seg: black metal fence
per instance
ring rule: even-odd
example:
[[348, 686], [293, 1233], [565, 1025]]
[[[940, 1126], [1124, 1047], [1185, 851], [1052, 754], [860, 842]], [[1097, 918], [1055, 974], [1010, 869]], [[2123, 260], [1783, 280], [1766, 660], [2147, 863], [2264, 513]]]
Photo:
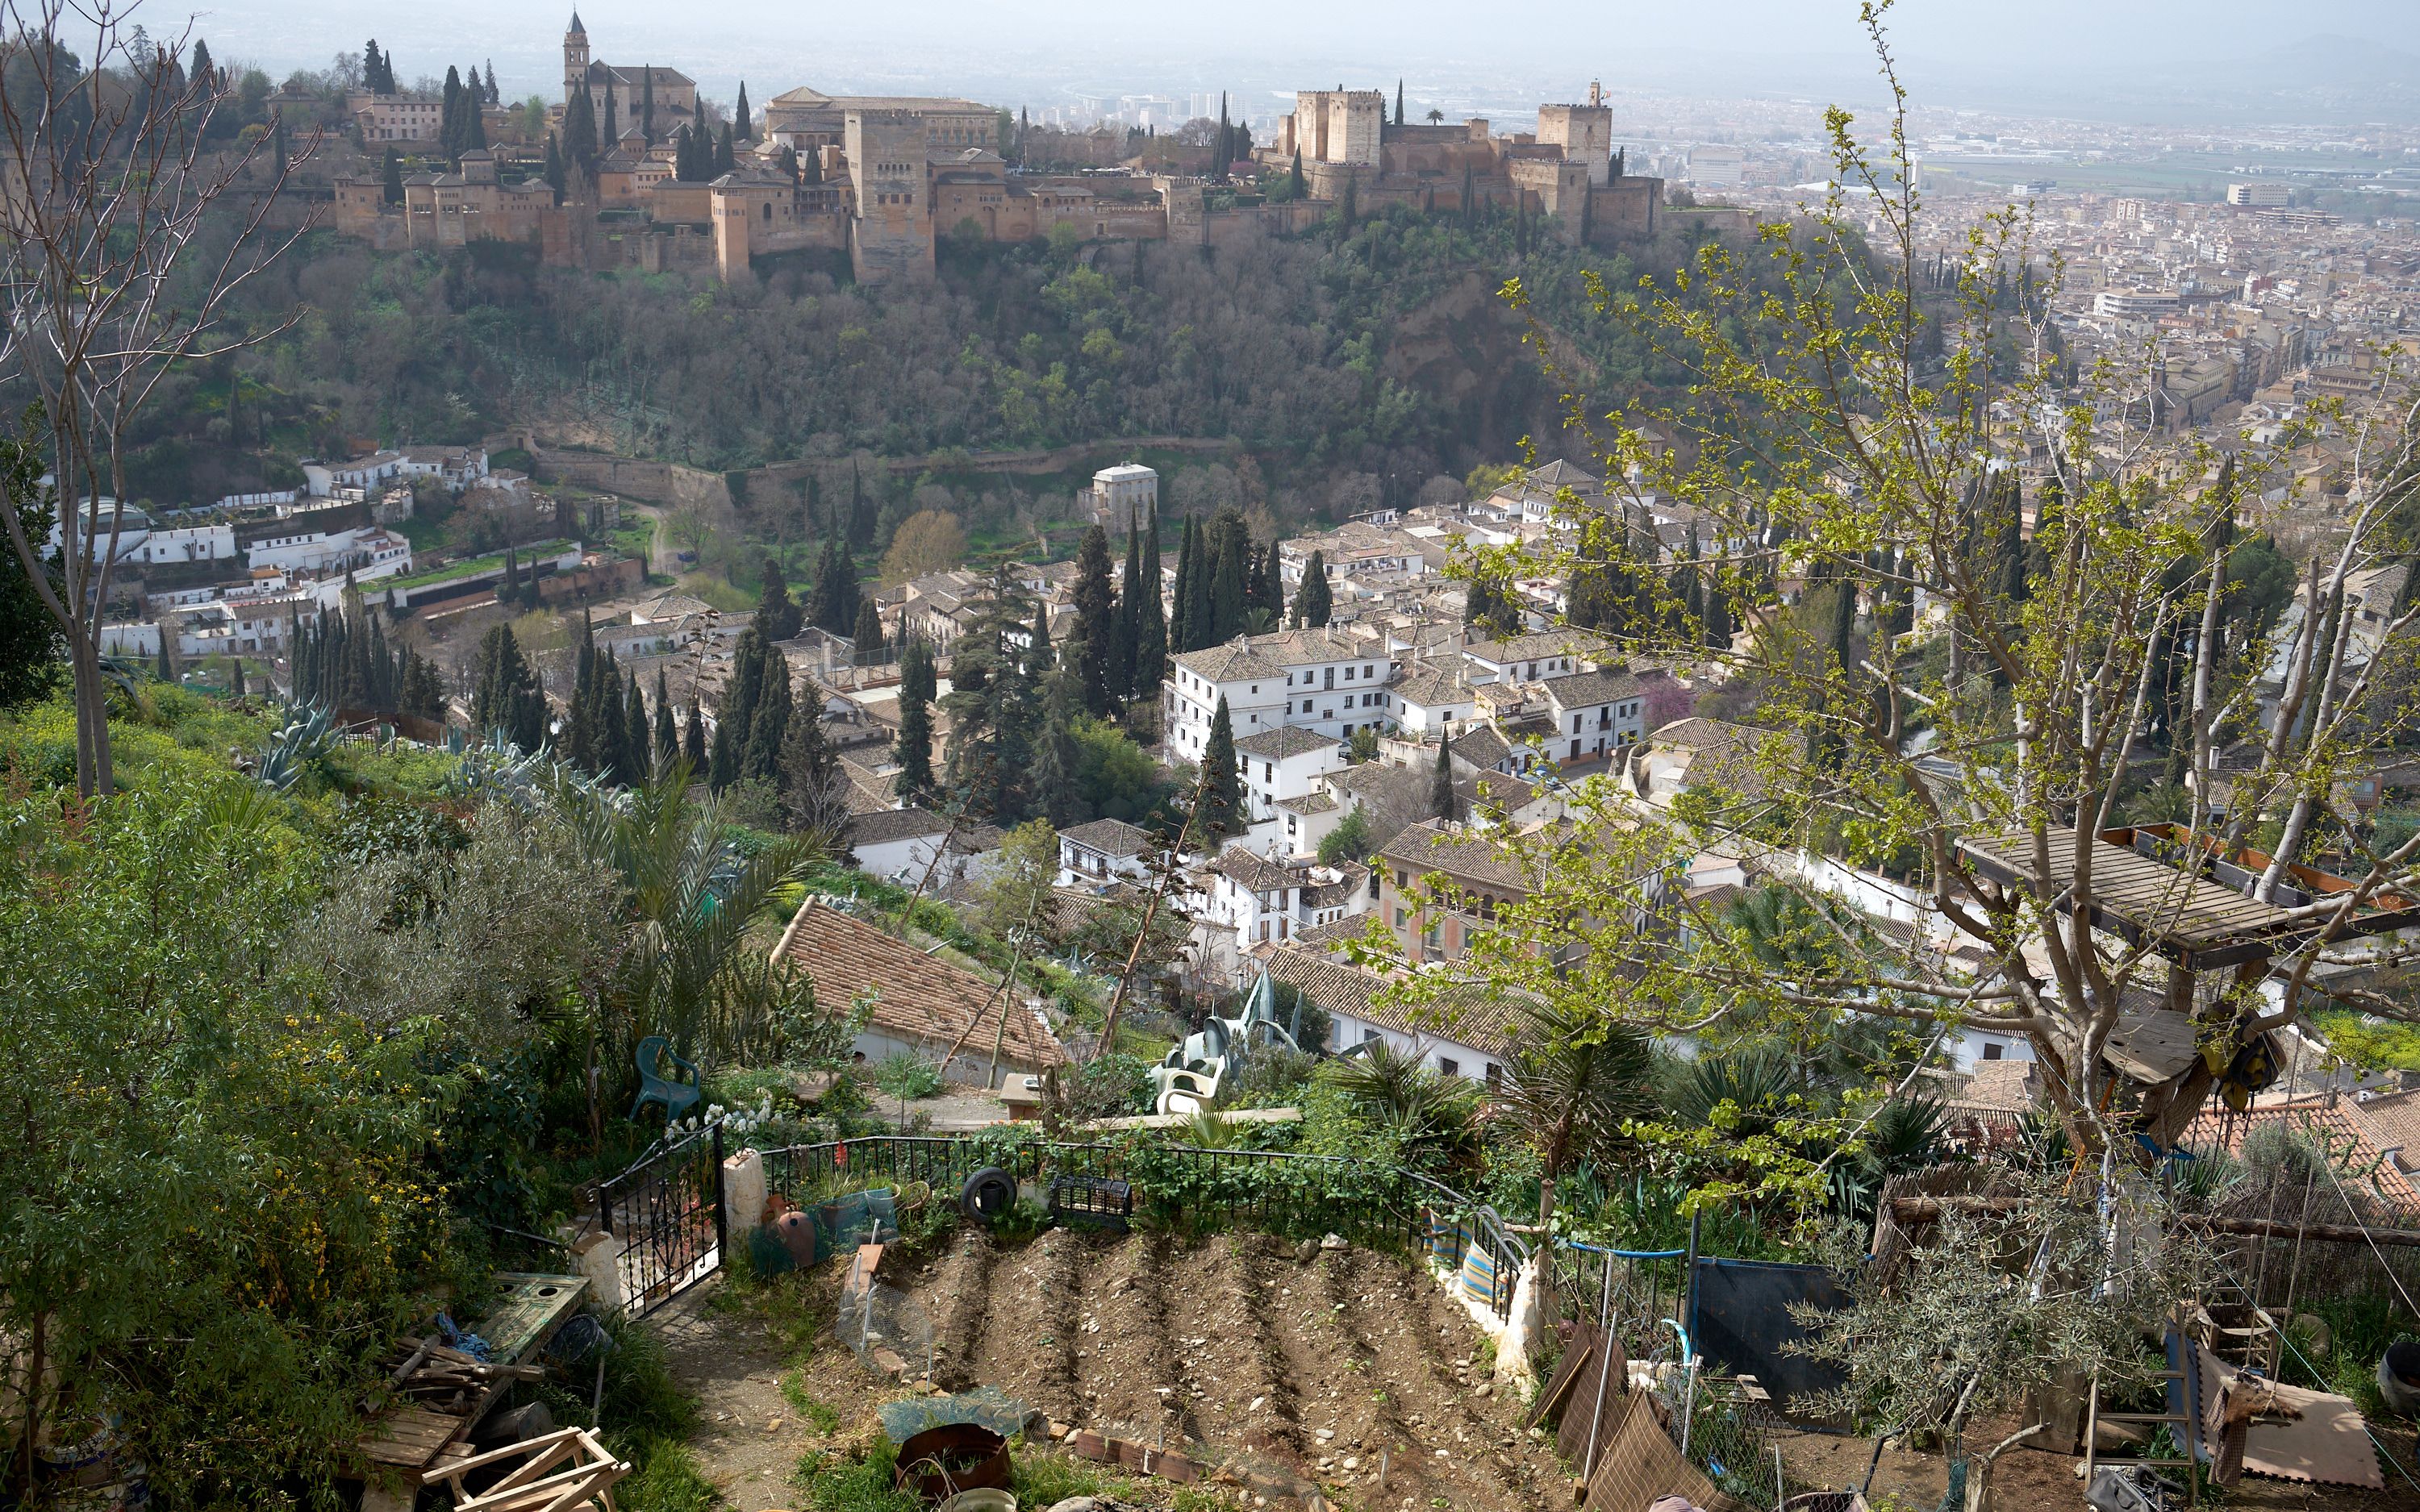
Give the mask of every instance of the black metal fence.
[[621, 1300], [627, 1316], [643, 1317], [720, 1268], [727, 1227], [721, 1195], [722, 1127], [720, 1119], [643, 1158], [596, 1189], [597, 1212], [602, 1228], [616, 1241]]
[[1553, 1249], [1557, 1313], [1604, 1327], [1609, 1322], [1632, 1361], [1679, 1356], [1679, 1335], [1666, 1322], [1681, 1319], [1685, 1296], [1687, 1251], [1630, 1251], [1564, 1241]]
[[954, 1200], [958, 1186], [976, 1170], [994, 1165], [1036, 1187], [1063, 1177], [1123, 1180], [1133, 1185], [1136, 1216], [1166, 1227], [1249, 1227], [1293, 1237], [1318, 1238], [1331, 1233], [1362, 1245], [1415, 1249], [1457, 1272], [1469, 1294], [1505, 1317], [1529, 1250], [1492, 1209], [1419, 1172], [1345, 1158], [1277, 1151], [1234, 1150], [1157, 1143], [1065, 1143], [974, 1137], [881, 1135], [762, 1150], [768, 1194], [802, 1208], [843, 1191], [883, 1182], [924, 1181], [941, 1200]]

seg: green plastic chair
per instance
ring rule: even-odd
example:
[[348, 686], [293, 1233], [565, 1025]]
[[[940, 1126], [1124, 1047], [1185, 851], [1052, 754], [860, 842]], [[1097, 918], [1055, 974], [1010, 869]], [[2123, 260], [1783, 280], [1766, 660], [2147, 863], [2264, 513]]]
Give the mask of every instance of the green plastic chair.
[[[635, 1060], [642, 1086], [628, 1117], [634, 1120], [650, 1101], [664, 1106], [668, 1125], [703, 1101], [697, 1068], [670, 1050], [670, 1041], [663, 1036], [648, 1036], [636, 1048]], [[675, 1076], [668, 1079], [658, 1072], [661, 1060], [669, 1060], [676, 1069]], [[678, 1079], [679, 1072], [686, 1072], [691, 1079], [686, 1084]]]

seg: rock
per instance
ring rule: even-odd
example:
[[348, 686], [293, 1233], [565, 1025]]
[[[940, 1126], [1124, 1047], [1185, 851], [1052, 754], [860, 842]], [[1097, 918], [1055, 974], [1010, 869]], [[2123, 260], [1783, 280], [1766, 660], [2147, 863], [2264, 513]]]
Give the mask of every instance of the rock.
[[1317, 1241], [1305, 1240], [1295, 1246], [1295, 1255], [1298, 1263], [1308, 1264], [1315, 1257], [1321, 1246]]
[[1331, 1232], [1323, 1237], [1319, 1243], [1321, 1249], [1333, 1250], [1342, 1250], [1349, 1247], [1348, 1242], [1341, 1236]]
[[1248, 1412], [1257, 1412], [1263, 1409], [1266, 1400], [1265, 1396], [1254, 1396], [1249, 1405]]
[[1110, 1504], [1091, 1496], [1080, 1496], [1063, 1500], [1053, 1504], [1045, 1512], [1109, 1512]]
[[1323, 1429], [1314, 1430], [1314, 1437], [1323, 1443], [1332, 1441], [1336, 1436], [1332, 1429]]
[[1491, 1396], [1494, 1389], [1492, 1383], [1481, 1383], [1475, 1389], [1474, 1396], [1484, 1398]]
[[1348, 1472], [1357, 1471], [1359, 1467], [1359, 1461], [1357, 1456], [1347, 1456], [1341, 1462], [1342, 1468]]
[[1063, 1421], [1051, 1420], [1047, 1426], [1047, 1436], [1054, 1440], [1064, 1440], [1072, 1430], [1070, 1425]]

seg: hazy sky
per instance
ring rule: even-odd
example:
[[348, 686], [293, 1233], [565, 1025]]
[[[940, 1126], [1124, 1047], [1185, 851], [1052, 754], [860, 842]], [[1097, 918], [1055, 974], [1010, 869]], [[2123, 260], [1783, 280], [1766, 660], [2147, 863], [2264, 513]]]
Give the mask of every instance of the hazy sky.
[[[846, 90], [965, 75], [965, 90], [1009, 102], [1003, 89], [1078, 86], [1108, 92], [1217, 85], [1222, 76], [1316, 84], [1321, 73], [1366, 85], [1425, 74], [1444, 89], [1497, 77], [1510, 86], [1568, 74], [1656, 86], [1736, 81], [1746, 89], [1829, 86], [1869, 76], [1854, 0], [1689, 0], [1685, 4], [1623, 5], [1542, 0], [1505, 8], [1462, 0], [1219, 0], [1208, 5], [1140, 5], [1132, 0], [1068, 0], [1002, 7], [994, 0], [916, 0], [905, 5], [797, 4], [795, 0], [583, 0], [580, 9], [600, 57], [681, 66], [718, 96], [745, 76], [756, 100], [800, 82]], [[2144, 71], [2190, 74], [2195, 64], [2242, 62], [2320, 35], [2420, 54], [2420, 0], [1902, 0], [1890, 20], [1897, 44], [1918, 85], [1952, 90], [1984, 81], [2067, 85]], [[279, 75], [378, 37], [406, 78], [491, 58], [508, 93], [555, 92], [567, 0], [429, 0], [401, 8], [299, 0], [221, 0], [198, 11], [197, 26], [219, 54], [251, 58]], [[145, 0], [155, 32], [186, 12], [178, 0]]]

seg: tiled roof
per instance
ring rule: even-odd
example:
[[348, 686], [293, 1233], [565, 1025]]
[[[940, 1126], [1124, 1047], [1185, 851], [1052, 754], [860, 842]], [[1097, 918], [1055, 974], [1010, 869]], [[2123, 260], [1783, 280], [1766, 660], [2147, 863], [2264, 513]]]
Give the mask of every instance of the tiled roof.
[[[893, 1037], [931, 1046], [936, 1055], [979, 1023], [988, 1034], [1002, 1011], [1002, 996], [990, 982], [812, 896], [802, 905], [775, 949], [774, 960], [789, 962], [814, 980], [818, 1006], [827, 1012], [845, 1012], [860, 1002], [869, 1004], [869, 1026]], [[1057, 1040], [1022, 1000], [1008, 995], [1004, 1059], [1033, 1071], [1065, 1063], [1067, 1057]]]
[[1577, 672], [1544, 683], [1546, 697], [1559, 708], [1564, 710], [1605, 703], [1639, 695], [1641, 689], [1637, 679], [1627, 671], [1599, 671]]
[[1310, 730], [1294, 725], [1283, 725], [1260, 732], [1235, 741], [1236, 749], [1242, 754], [1272, 760], [1284, 760], [1296, 755], [1335, 750], [1339, 744], [1333, 737], [1320, 735]]
[[[2334, 1148], [2339, 1168], [2356, 1168], [2375, 1173], [2366, 1180], [2345, 1178], [2346, 1189], [2357, 1196], [2370, 1195], [2406, 1212], [2420, 1211], [2420, 1189], [2390, 1161], [2381, 1160], [2384, 1147], [2393, 1143], [2367, 1116], [2366, 1105], [2330, 1097], [2313, 1101], [2257, 1104], [2242, 1114], [2231, 1113], [2214, 1103], [2196, 1115], [2178, 1142], [2192, 1149], [2220, 1148], [2240, 1155], [2244, 1138], [2253, 1128], [2269, 1123], [2323, 1135]], [[2364, 1188], [2374, 1184], [2376, 1192], [2365, 1194]]]
[[2029, 1110], [2036, 1101], [2038, 1065], [2029, 1059], [1983, 1060], [1977, 1064], [1958, 1100], [1962, 1103], [2017, 1112]]
[[1431, 706], [1467, 701], [1472, 693], [1459, 668], [1449, 664], [1434, 662], [1419, 662], [1397, 682], [1394, 692], [1399, 702]]
[[1504, 887], [1526, 888], [1528, 883], [1523, 872], [1486, 840], [1474, 838], [1461, 828], [1432, 818], [1408, 825], [1378, 853], [1381, 859], [1395, 862], [1419, 874], [1436, 870], [1456, 877]]
[[1150, 843], [1149, 834], [1139, 827], [1113, 818], [1103, 818], [1060, 831], [1061, 839], [1110, 856], [1126, 856], [1141, 855]]
[[2396, 1149], [2396, 1163], [2406, 1171], [2420, 1168], [2420, 1089], [2376, 1096], [2357, 1103], [2360, 1112], [2377, 1130], [2386, 1148]]
[[1325, 790], [1312, 794], [1279, 800], [1275, 807], [1305, 816], [1332, 811], [1339, 807], [1336, 799]]
[[1255, 890], [1272, 890], [1300, 886], [1303, 880], [1300, 873], [1239, 845], [1223, 850], [1208, 868], [1243, 887]]
[[1176, 664], [1213, 684], [1257, 678], [1275, 678], [1284, 676], [1282, 669], [1255, 653], [1247, 640], [1240, 640], [1181, 654], [1173, 658]]
[[1333, 1013], [1342, 1013], [1419, 1040], [1448, 1039], [1499, 1057], [1509, 1057], [1517, 1037], [1519, 1017], [1497, 999], [1478, 989], [1460, 990], [1448, 999], [1410, 1009], [1380, 999], [1390, 983], [1384, 976], [1295, 945], [1276, 947], [1264, 960], [1271, 978], [1296, 987], [1308, 999]]
[[950, 827], [947, 820], [923, 809], [912, 807], [894, 808], [857, 816], [853, 827], [853, 839], [857, 844], [881, 843], [905, 839], [944, 835]]
[[1579, 661], [1606, 651], [1606, 643], [1587, 631], [1564, 628], [1534, 633], [1510, 639], [1477, 642], [1465, 648], [1465, 656], [1496, 665], [1567, 655]]

